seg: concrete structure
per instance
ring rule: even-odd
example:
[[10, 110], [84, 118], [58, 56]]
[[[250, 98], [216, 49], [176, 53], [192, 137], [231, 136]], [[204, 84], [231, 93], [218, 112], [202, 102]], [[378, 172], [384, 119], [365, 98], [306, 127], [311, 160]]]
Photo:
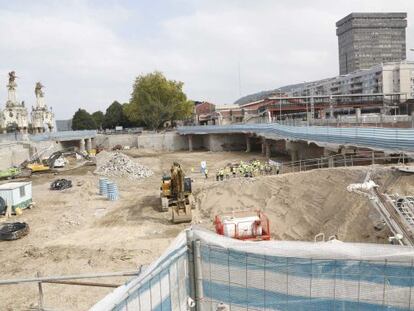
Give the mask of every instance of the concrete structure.
[[290, 155], [292, 161], [321, 158], [339, 154], [344, 154], [344, 150], [349, 150], [354, 153], [358, 150], [370, 150], [390, 154], [398, 154], [405, 153], [411, 156], [414, 154], [414, 129], [355, 128], [337, 128], [317, 126], [301, 127], [287, 126], [275, 123], [269, 124], [214, 126], [179, 127], [177, 132], [191, 140], [191, 150], [205, 148], [211, 151], [231, 151], [236, 150], [259, 151], [269, 159], [274, 153], [285, 155]]
[[35, 107], [32, 107], [31, 117], [32, 121], [32, 130], [34, 134], [43, 132], [56, 130], [55, 120], [53, 112], [49, 110], [45, 103], [44, 98], [44, 94], [41, 88], [43, 87], [39, 81], [36, 85], [35, 93], [36, 95], [36, 103]]
[[27, 108], [25, 107], [24, 102], [19, 102], [17, 99], [17, 84], [15, 81], [16, 77], [14, 71], [9, 73], [9, 82], [7, 86], [8, 90], [8, 98], [5, 109], [0, 113], [0, 127], [3, 133], [7, 133], [8, 130], [13, 132], [17, 131], [21, 133], [28, 133], [28, 126], [29, 124]]
[[366, 69], [380, 63], [406, 60], [406, 36], [405, 31], [407, 26], [406, 13], [351, 13], [336, 23], [336, 33], [338, 38], [340, 74], [342, 75], [362, 69]]

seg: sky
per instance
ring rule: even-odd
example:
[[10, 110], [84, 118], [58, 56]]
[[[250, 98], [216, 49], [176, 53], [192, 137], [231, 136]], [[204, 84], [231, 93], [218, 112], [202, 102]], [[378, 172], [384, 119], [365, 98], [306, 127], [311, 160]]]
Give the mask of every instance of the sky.
[[0, 108], [4, 107], [7, 97], [6, 85], [9, 71], [15, 70], [18, 77], [18, 97], [29, 107], [35, 104], [34, 85], [39, 80], [45, 87], [45, 100], [47, 105], [52, 107], [57, 119], [69, 119], [79, 107], [91, 112], [106, 109], [115, 99], [123, 103], [129, 100], [134, 80], [137, 76], [157, 70], [163, 72], [168, 79], [184, 81], [184, 90], [189, 99], [211, 102], [217, 104], [231, 104], [241, 96], [290, 84], [326, 78], [338, 74], [338, 54], [335, 22], [352, 12], [408, 12], [407, 43], [407, 58], [414, 61], [414, 53], [408, 50], [414, 47], [414, 1], [410, 0], [237, 0], [191, 0], [69, 1], [63, 0], [21, 1], [0, 0]]

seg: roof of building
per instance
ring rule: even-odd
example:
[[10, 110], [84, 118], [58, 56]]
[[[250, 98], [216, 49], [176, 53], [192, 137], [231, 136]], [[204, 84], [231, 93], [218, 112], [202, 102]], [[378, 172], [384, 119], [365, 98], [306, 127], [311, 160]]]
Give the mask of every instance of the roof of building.
[[31, 184], [31, 182], [12, 182], [8, 183], [0, 185], [0, 190], [12, 190], [18, 188], [22, 186], [25, 186]]
[[337, 28], [338, 27], [351, 20], [355, 18], [374, 19], [403, 19], [407, 18], [407, 13], [405, 12], [353, 12], [341, 19], [336, 23]]

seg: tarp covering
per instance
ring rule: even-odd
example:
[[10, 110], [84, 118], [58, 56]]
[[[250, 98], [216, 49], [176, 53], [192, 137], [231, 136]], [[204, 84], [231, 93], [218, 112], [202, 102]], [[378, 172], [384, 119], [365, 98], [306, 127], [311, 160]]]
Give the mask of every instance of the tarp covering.
[[[339, 241], [319, 242], [266, 241], [254, 242], [231, 239], [200, 228], [192, 228], [192, 240], [200, 241], [200, 258], [194, 260], [194, 271], [202, 271], [197, 276], [201, 282], [196, 282], [196, 297], [192, 297], [199, 305], [199, 310], [215, 310], [219, 303], [227, 305], [230, 310], [313, 310], [317, 311], [344, 310], [414, 310], [414, 296], [412, 292], [414, 284], [414, 271], [413, 267], [414, 249], [410, 247], [390, 245], [353, 243], [344, 243]], [[91, 311], [118, 310], [188, 310], [187, 302], [189, 295], [189, 281], [186, 236], [182, 232], [167, 251], [142, 274], [116, 290], [94, 306]]]

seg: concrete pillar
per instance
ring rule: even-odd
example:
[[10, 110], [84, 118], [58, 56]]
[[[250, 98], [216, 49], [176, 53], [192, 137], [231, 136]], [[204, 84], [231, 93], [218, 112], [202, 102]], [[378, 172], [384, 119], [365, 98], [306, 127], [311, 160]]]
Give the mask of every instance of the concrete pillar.
[[264, 155], [266, 151], [265, 150], [265, 142], [262, 142], [261, 147], [261, 151], [262, 155]]
[[33, 129], [33, 134], [35, 134], [35, 136], [38, 132], [38, 130], [35, 126]]
[[330, 107], [329, 112], [330, 118], [334, 118], [334, 112], [333, 107]]
[[80, 144], [79, 151], [81, 152], [85, 152], [85, 139], [80, 139]]
[[361, 119], [361, 108], [356, 108], [355, 111], [356, 122], [359, 123]]
[[329, 167], [330, 168], [334, 167], [334, 158], [333, 157], [329, 157], [328, 159], [328, 163]]
[[250, 138], [247, 134], [246, 136], [246, 152], [251, 152], [251, 143]]
[[265, 145], [265, 154], [267, 159], [269, 159], [271, 155], [271, 144], [270, 142], [266, 140]]
[[92, 145], [91, 138], [87, 138], [86, 141], [86, 151], [88, 151], [88, 152], [92, 149]]
[[412, 126], [413, 129], [414, 127], [414, 111], [412, 112], [411, 112]]
[[192, 152], [193, 150], [193, 137], [192, 135], [188, 135], [188, 141], [189, 151]]

